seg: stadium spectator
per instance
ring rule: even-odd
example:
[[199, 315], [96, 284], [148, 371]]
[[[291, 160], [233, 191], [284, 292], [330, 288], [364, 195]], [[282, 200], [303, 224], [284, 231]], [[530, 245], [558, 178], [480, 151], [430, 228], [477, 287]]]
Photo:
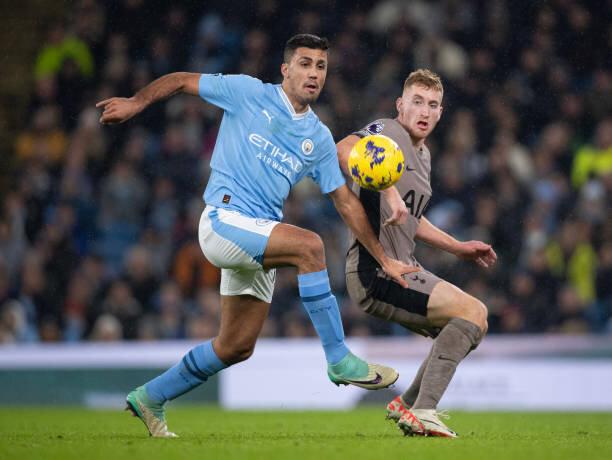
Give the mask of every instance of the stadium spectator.
[[30, 161], [39, 162], [46, 167], [56, 167], [64, 158], [68, 140], [66, 134], [63, 130], [59, 122], [59, 114], [56, 106], [48, 105], [38, 109], [33, 116], [31, 128], [21, 133], [18, 137], [16, 143], [16, 154], [19, 159], [23, 161]]
[[51, 26], [48, 34], [47, 43], [40, 52], [36, 59], [35, 68], [35, 77], [42, 78], [60, 74], [65, 68], [75, 66], [78, 73], [86, 77], [91, 77], [94, 73], [94, 65], [92, 56], [87, 44], [77, 37], [67, 32], [64, 26], [60, 23]]
[[597, 127], [593, 145], [585, 145], [578, 149], [575, 155], [574, 163], [572, 171], [572, 182], [575, 187], [580, 187], [590, 178], [612, 173], [612, 118], [607, 118], [599, 123]]

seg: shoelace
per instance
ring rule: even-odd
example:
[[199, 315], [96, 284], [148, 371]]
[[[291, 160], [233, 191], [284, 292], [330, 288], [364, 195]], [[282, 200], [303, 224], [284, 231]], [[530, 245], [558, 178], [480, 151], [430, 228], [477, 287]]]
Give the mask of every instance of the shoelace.
[[448, 412], [448, 410], [442, 410], [440, 411], [436, 411], [435, 414], [436, 415], [440, 418], [446, 419], [450, 419], [451, 416], [450, 415]]

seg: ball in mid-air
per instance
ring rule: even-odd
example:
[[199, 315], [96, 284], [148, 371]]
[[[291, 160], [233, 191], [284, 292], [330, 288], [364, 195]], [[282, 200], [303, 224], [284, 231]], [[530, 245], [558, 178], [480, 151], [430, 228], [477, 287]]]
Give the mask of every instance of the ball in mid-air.
[[361, 187], [369, 190], [378, 191], [383, 190], [395, 184], [402, 176], [404, 169], [404, 157], [403, 153], [395, 141], [384, 135], [377, 134], [363, 137], [355, 144], [351, 150], [348, 161], [348, 169], [353, 180]]

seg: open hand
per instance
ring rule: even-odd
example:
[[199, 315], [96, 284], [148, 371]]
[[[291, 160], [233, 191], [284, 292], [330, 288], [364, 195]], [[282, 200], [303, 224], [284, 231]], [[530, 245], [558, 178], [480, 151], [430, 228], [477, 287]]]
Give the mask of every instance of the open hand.
[[99, 121], [103, 124], [115, 124], [125, 122], [140, 112], [144, 108], [133, 98], [125, 98], [114, 97], [101, 101], [96, 104], [97, 108], [103, 108], [103, 112]]
[[468, 241], [459, 243], [458, 250], [454, 253], [460, 258], [466, 260], [471, 260], [480, 266], [486, 268], [495, 264], [497, 260], [497, 256], [491, 245], [485, 243], [480, 241]]
[[402, 287], [407, 288], [409, 287], [409, 283], [402, 277], [402, 275], [420, 271], [419, 267], [409, 265], [401, 261], [391, 258], [387, 258], [384, 264], [381, 268], [385, 273], [397, 283], [401, 285]]

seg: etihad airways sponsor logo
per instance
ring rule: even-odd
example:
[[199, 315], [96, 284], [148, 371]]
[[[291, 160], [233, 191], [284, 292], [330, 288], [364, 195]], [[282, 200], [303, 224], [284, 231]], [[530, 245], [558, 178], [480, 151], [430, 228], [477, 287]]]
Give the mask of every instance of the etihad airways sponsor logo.
[[[260, 153], [258, 154], [258, 158], [268, 164], [274, 163], [295, 173], [299, 173], [303, 168], [302, 162], [294, 156], [289, 153], [284, 152], [278, 147], [271, 142], [260, 135], [255, 133], [251, 133], [248, 138], [251, 143], [261, 149]], [[279, 170], [279, 168], [274, 168]]]

